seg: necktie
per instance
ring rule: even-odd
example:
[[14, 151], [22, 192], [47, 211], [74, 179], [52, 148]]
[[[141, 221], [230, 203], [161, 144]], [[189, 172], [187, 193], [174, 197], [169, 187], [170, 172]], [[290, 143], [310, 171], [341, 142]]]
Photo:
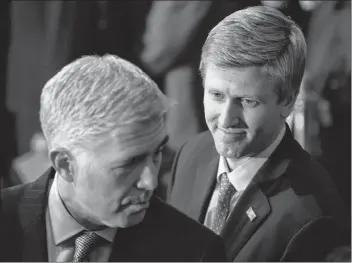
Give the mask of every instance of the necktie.
[[84, 232], [76, 238], [75, 243], [75, 254], [74, 252], [73, 262], [88, 262], [88, 256], [97, 245], [97, 243], [103, 239], [98, 235], [93, 232]]
[[211, 223], [210, 229], [214, 231], [216, 234], [220, 234], [221, 231], [226, 222], [227, 217], [229, 213], [230, 208], [230, 204], [231, 198], [236, 191], [232, 184], [231, 183], [228, 178], [227, 173], [222, 173], [220, 176], [220, 185], [218, 195], [218, 199], [217, 204], [215, 210], [215, 214], [212, 222]]

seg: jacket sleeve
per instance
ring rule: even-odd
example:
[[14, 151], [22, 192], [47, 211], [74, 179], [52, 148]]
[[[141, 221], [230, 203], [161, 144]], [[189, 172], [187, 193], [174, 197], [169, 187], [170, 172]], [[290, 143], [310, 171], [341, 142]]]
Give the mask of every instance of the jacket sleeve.
[[226, 256], [225, 250], [224, 243], [221, 237], [214, 234], [214, 236], [211, 241], [209, 247], [206, 248], [203, 252], [203, 254], [200, 260], [200, 261], [205, 262], [225, 262], [229, 261], [227, 257]]
[[321, 261], [325, 261], [327, 254], [340, 244], [342, 240], [340, 238], [340, 231], [332, 217], [320, 216], [310, 221], [300, 228], [300, 229], [292, 238], [287, 246], [285, 251], [280, 261], [292, 261], [299, 262], [303, 261], [308, 262]]
[[201, 24], [202, 20], [206, 16], [210, 9], [212, 1], [153, 1], [153, 2], [150, 12], [147, 17], [145, 32], [143, 38], [143, 49], [141, 53], [141, 60], [145, 67], [152, 73], [156, 75], [163, 73], [175, 62], [191, 40], [197, 30]]

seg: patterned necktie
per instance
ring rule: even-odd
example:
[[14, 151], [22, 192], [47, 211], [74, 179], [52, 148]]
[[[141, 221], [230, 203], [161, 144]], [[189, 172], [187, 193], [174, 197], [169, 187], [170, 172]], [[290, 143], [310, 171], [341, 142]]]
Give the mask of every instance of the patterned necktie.
[[88, 256], [97, 245], [97, 243], [103, 239], [98, 235], [93, 232], [84, 232], [76, 238], [75, 243], [75, 254], [74, 252], [73, 262], [88, 262]]
[[231, 198], [236, 191], [232, 184], [231, 183], [228, 178], [227, 173], [222, 173], [220, 176], [220, 185], [218, 195], [218, 199], [217, 204], [215, 210], [215, 214], [213, 219], [211, 223], [210, 229], [214, 231], [215, 233], [219, 235], [222, 229], [226, 222], [227, 217], [229, 213], [230, 208], [230, 204]]

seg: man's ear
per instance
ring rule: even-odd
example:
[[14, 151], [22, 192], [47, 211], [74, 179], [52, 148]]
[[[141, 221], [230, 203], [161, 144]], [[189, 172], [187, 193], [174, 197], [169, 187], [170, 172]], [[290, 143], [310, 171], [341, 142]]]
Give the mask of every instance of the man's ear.
[[294, 99], [291, 98], [287, 100], [282, 102], [282, 106], [281, 117], [285, 119], [290, 115], [293, 109], [295, 103], [295, 99]]
[[49, 156], [56, 171], [63, 179], [69, 182], [72, 182], [74, 178], [74, 173], [76, 170], [76, 161], [74, 157], [70, 151], [68, 149], [64, 148], [59, 148], [52, 151], [51, 151]]

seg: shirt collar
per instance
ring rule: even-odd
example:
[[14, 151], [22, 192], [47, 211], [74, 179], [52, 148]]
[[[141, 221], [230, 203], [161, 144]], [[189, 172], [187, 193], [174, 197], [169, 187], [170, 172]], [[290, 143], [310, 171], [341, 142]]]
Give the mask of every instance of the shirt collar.
[[251, 158], [247, 157], [240, 161], [237, 166], [234, 170], [230, 172], [230, 168], [228, 166], [227, 161], [225, 157], [221, 156], [220, 157], [217, 176], [217, 182], [221, 181], [220, 180], [220, 175], [225, 172], [228, 176], [229, 180], [234, 187], [237, 191], [241, 191], [245, 190], [262, 165], [266, 162], [269, 157], [274, 151], [281, 141], [285, 133], [286, 128], [287, 127], [283, 126], [275, 140], [267, 148], [257, 155]]
[[[86, 229], [81, 225], [69, 214], [64, 205], [60, 196], [58, 189], [57, 179], [59, 175], [56, 174], [49, 193], [49, 198], [48, 203], [49, 207], [49, 213], [55, 246], [71, 238], [80, 232]], [[105, 228], [105, 229], [93, 232], [110, 242], [113, 242], [117, 229], [118, 228]]]

